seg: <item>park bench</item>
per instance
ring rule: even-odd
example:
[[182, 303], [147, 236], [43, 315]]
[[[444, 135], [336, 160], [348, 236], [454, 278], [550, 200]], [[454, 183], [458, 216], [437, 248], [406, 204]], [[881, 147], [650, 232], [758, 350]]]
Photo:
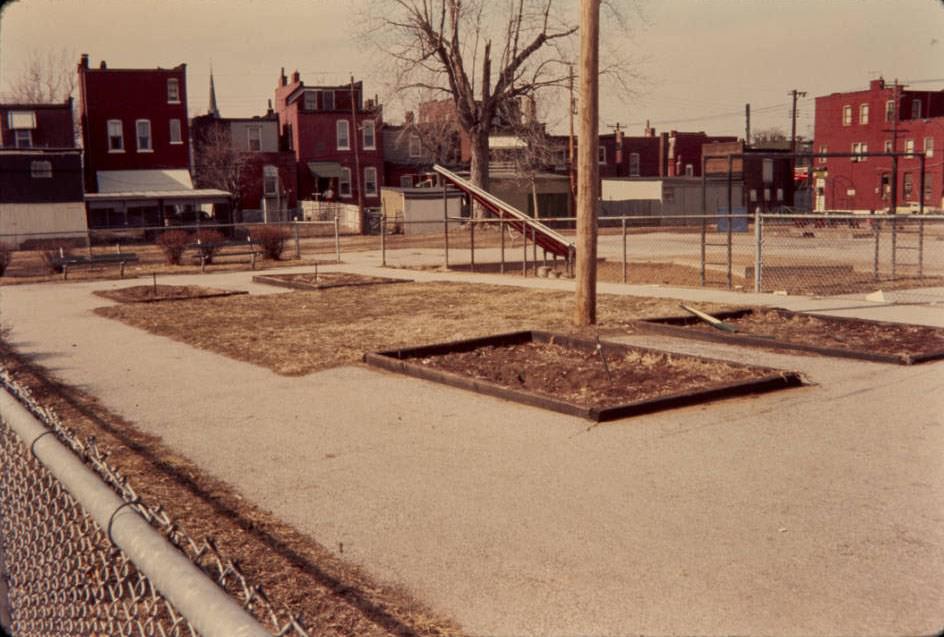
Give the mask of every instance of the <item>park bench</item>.
[[66, 254], [61, 248], [59, 254], [50, 260], [54, 268], [62, 271], [63, 279], [67, 279], [69, 268], [77, 266], [88, 266], [90, 270], [93, 266], [100, 265], [104, 266], [111, 265], [118, 265], [120, 269], [120, 275], [123, 279], [126, 263], [136, 263], [140, 260], [135, 253], [123, 253], [87, 254], [83, 255], [73, 254]]
[[249, 238], [245, 241], [225, 241], [217, 243], [197, 242], [187, 246], [196, 252], [192, 257], [193, 261], [200, 263], [201, 271], [205, 271], [206, 264], [212, 259], [214, 260], [223, 257], [233, 257], [248, 256], [252, 269], [255, 269], [257, 258], [263, 251]]

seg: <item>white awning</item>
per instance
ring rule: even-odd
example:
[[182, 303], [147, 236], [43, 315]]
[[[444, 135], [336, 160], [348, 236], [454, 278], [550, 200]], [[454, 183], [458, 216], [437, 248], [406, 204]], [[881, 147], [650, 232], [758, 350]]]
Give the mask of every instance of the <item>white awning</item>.
[[98, 193], [122, 193], [131, 192], [180, 191], [193, 189], [192, 183], [189, 171], [185, 169], [170, 169], [166, 170], [133, 170], [97, 171]]

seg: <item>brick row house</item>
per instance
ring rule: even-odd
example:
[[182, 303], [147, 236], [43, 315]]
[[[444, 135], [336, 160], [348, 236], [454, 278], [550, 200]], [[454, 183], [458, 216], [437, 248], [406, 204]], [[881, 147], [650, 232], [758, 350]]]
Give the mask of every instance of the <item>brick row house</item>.
[[[817, 97], [815, 103], [815, 129], [813, 150], [817, 153], [853, 153], [853, 157], [820, 157], [813, 161], [816, 210], [878, 211], [892, 208], [918, 208], [921, 198], [921, 163], [919, 157], [924, 155], [924, 206], [931, 208], [944, 208], [944, 91], [922, 91], [908, 90], [897, 84], [888, 84], [881, 78], [870, 82], [868, 89]], [[897, 178], [892, 158], [864, 155], [877, 152], [898, 152], [906, 155], [897, 159]]]
[[31, 239], [25, 235], [33, 233], [46, 233], [38, 238], [84, 234], [87, 229], [83, 197], [82, 154], [75, 144], [72, 104], [71, 98], [61, 104], [0, 104], [0, 243], [16, 246]]

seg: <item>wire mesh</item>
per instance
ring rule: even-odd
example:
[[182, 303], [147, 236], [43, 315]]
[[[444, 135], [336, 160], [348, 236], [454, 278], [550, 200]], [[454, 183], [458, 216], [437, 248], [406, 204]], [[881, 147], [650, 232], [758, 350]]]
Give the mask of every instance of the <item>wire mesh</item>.
[[[38, 460], [7, 425], [0, 419], [0, 551], [3, 557], [13, 634], [26, 637], [55, 635], [190, 636], [198, 634], [187, 620], [159, 592], [57, 480]], [[252, 583], [232, 559], [221, 554], [210, 537], [198, 542], [184, 532], [161, 506], [143, 501], [123, 474], [107, 461], [108, 453], [91, 437], [81, 440], [59, 420], [54, 412], [44, 408], [4, 369], [0, 375], [0, 385], [18, 397], [23, 404], [129, 505], [275, 635], [309, 637], [300, 619], [286, 609], [277, 609], [261, 587]]]

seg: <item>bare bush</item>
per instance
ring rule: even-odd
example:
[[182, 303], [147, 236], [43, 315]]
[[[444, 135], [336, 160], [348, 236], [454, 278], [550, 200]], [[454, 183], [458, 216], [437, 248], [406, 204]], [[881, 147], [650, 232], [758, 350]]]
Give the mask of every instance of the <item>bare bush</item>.
[[170, 230], [162, 234], [158, 237], [156, 242], [163, 253], [167, 264], [172, 265], [179, 265], [183, 254], [187, 246], [191, 241], [190, 236], [187, 232], [180, 230]]
[[198, 245], [198, 249], [205, 264], [210, 264], [213, 262], [213, 258], [222, 246], [224, 239], [223, 235], [217, 230], [208, 230], [202, 229], [196, 231], [193, 235], [193, 241]]
[[269, 259], [275, 260], [279, 260], [284, 250], [285, 244], [289, 237], [289, 233], [286, 229], [276, 226], [263, 226], [252, 229], [250, 235], [253, 242], [258, 244], [262, 249], [264, 256]]
[[12, 250], [6, 245], [0, 242], [0, 276], [3, 276], [11, 260], [12, 256]]

